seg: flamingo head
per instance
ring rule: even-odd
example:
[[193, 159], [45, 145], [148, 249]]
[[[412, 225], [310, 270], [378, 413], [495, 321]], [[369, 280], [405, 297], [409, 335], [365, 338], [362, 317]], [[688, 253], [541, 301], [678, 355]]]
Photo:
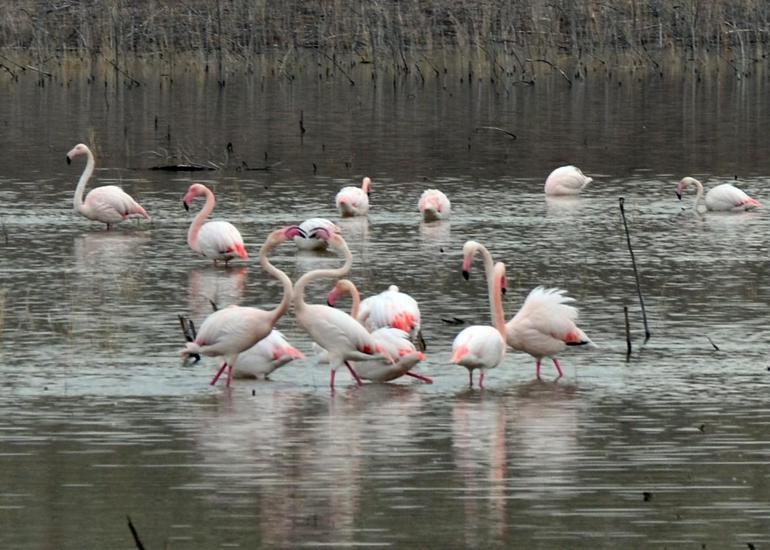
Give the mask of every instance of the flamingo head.
[[69, 151], [66, 156], [67, 163], [70, 164], [74, 158], [80, 155], [84, 154], [88, 154], [90, 151], [88, 147], [83, 143], [78, 144]]
[[362, 189], [368, 196], [370, 193], [370, 191], [372, 183], [370, 178], [368, 177], [364, 177], [362, 181]]
[[183, 199], [183, 205], [185, 210], [189, 211], [189, 206], [196, 197], [206, 194], [208, 188], [202, 184], [198, 183], [193, 183], [188, 189]]
[[679, 181], [675, 192], [678, 199], [681, 201], [684, 190], [691, 184], [696, 183], [694, 182], [698, 181], [691, 177], [686, 177]]
[[501, 296], [505, 296], [507, 289], [508, 283], [506, 273], [506, 268], [504, 262], [497, 262], [494, 267], [493, 275], [495, 278], [495, 284], [499, 289]]
[[332, 289], [327, 296], [327, 305], [331, 307], [336, 307], [336, 303], [343, 291], [340, 285], [340, 281], [338, 281]]
[[294, 237], [298, 237], [307, 238], [306, 234], [300, 227], [295, 225], [291, 225], [283, 228], [274, 232], [274, 234], [281, 238], [279, 240], [293, 240]]

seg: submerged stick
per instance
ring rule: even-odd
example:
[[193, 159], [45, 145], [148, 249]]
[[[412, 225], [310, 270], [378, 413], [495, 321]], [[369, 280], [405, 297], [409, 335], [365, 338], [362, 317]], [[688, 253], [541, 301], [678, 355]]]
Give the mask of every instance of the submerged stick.
[[644, 301], [641, 289], [639, 277], [634, 254], [631, 243], [630, 236], [624, 210], [624, 198], [620, 196], [619, 201], [620, 210], [623, 221], [626, 236], [634, 273], [635, 277], [636, 286], [641, 308], [645, 333], [645, 343], [649, 340], [651, 334], [649, 329]]
[[130, 530], [134, 540], [136, 546], [138, 550], [145, 550], [145, 548], [139, 537], [138, 533], [132, 523], [130, 516], [127, 515], [128, 526]]
[[624, 305], [623, 308], [624, 312], [625, 324], [625, 332], [626, 336], [627, 350], [626, 361], [629, 362], [632, 352], [632, 343], [630, 333], [630, 328], [628, 312], [628, 306]]

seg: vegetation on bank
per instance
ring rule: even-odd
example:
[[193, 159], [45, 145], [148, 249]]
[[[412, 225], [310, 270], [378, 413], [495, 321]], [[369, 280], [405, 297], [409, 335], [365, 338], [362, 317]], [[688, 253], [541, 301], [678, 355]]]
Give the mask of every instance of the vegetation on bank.
[[649, 69], [660, 72], [671, 66], [704, 66], [718, 61], [740, 76], [750, 75], [755, 65], [764, 61], [770, 36], [770, 2], [763, 0], [410, 0], [184, 0], [145, 0], [13, 0], [0, 7], [0, 68], [11, 75], [23, 67], [54, 74], [63, 59], [108, 63], [117, 71], [125, 71], [138, 60], [155, 59], [171, 65], [192, 60], [213, 71], [223, 83], [229, 70], [261, 71], [268, 62], [270, 70], [290, 75], [299, 67], [318, 66], [351, 79], [350, 68], [367, 63], [375, 72], [413, 75], [415, 79], [450, 71], [525, 81], [541, 71], [558, 71], [568, 82], [585, 77], [591, 70]]

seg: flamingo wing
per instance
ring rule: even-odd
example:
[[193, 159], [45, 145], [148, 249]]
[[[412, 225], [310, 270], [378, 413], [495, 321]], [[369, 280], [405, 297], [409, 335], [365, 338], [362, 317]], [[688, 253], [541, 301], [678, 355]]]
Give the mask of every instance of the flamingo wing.
[[296, 359], [305, 357], [299, 350], [291, 346], [280, 331], [273, 329], [270, 334], [240, 354], [235, 365], [234, 376], [249, 376], [256, 377], [260, 375], [267, 375], [282, 366]]
[[[387, 327], [398, 328], [410, 333], [416, 333], [421, 325], [421, 319], [419, 307], [415, 299], [407, 294], [400, 292], [397, 286], [391, 286], [389, 289], [364, 301], [371, 300], [367, 306], [368, 311], [364, 319], [365, 326], [371, 330]], [[364, 305], [362, 301], [359, 318], [363, 317]]]
[[85, 200], [85, 206], [94, 218], [106, 222], [114, 223], [131, 216], [141, 216], [149, 219], [149, 216], [143, 208], [129, 195], [123, 191], [120, 187], [112, 185], [97, 187], [89, 192]]
[[197, 337], [193, 344], [205, 355], [233, 355], [246, 350], [268, 335], [271, 329], [267, 313], [256, 308], [244, 307], [232, 305], [212, 313], [205, 319], [198, 332]]
[[709, 210], [719, 211], [738, 210], [749, 210], [761, 206], [760, 202], [752, 198], [743, 191], [729, 183], [724, 183], [713, 188], [706, 194], [705, 201], [706, 205]]
[[553, 195], [562, 195], [577, 194], [590, 183], [594, 180], [588, 177], [576, 166], [569, 165], [560, 167], [551, 172], [546, 180], [544, 189], [546, 194]]
[[198, 236], [198, 245], [205, 256], [211, 258], [221, 258], [238, 256], [243, 259], [247, 259], [248, 255], [241, 235], [237, 228], [227, 221], [211, 221], [203, 225]]
[[367, 194], [361, 188], [349, 186], [341, 189], [335, 197], [335, 203], [337, 207], [343, 215], [363, 215], [369, 210], [369, 202]]

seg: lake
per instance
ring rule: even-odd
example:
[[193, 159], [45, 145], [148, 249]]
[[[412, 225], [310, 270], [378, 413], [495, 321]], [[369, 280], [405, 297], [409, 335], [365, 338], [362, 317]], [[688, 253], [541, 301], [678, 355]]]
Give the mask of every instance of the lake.
[[[105, 85], [76, 72], [41, 87], [33, 77], [0, 84], [0, 329], [0, 511], [2, 548], [134, 548], [127, 515], [147, 548], [271, 548], [373, 546], [411, 548], [761, 547], [770, 543], [770, 426], [768, 354], [768, 212], [694, 215], [694, 189], [676, 201], [675, 182], [689, 174], [711, 185], [730, 180], [767, 205], [769, 172], [767, 78], [597, 77], [568, 88], [558, 75], [524, 87], [454, 79], [383, 81], [239, 77], [219, 89], [214, 78], [185, 73], [174, 78], [150, 73], [139, 87]], [[434, 378], [432, 386], [410, 379], [358, 387], [341, 371], [335, 393], [328, 388], [328, 369], [315, 364], [310, 340], [287, 313], [277, 327], [308, 357], [277, 370], [268, 381], [236, 379], [230, 389], [208, 384], [218, 365], [213, 358], [185, 367], [178, 357], [183, 341], [177, 314], [188, 314], [200, 325], [215, 303], [273, 307], [281, 287], [255, 264], [259, 245], [273, 228], [318, 216], [338, 221], [355, 257], [351, 277], [366, 297], [395, 284], [420, 302], [428, 358], [420, 370]], [[452, 339], [464, 327], [447, 321], [488, 324], [485, 285], [478, 266], [467, 283], [460, 275], [462, 244], [473, 237], [508, 265], [507, 318], [513, 315], [531, 289], [539, 285], [566, 288], [580, 309], [580, 326], [597, 343], [597, 350], [569, 349], [560, 357], [566, 375], [558, 381], [548, 360], [538, 382], [532, 357], [512, 351], [486, 378], [485, 390], [469, 389], [466, 370], [450, 363]], [[153, 221], [130, 221], [111, 231], [72, 212], [72, 195], [85, 161], [65, 164], [65, 155], [77, 142], [97, 145], [94, 185], [119, 184], [147, 208]], [[186, 233], [193, 216], [182, 208], [182, 197], [193, 180], [212, 186], [218, 199], [214, 217], [236, 224], [253, 259], [216, 268], [186, 247]], [[577, 164], [595, 181], [578, 199], [545, 199], [542, 185], [549, 172], [561, 164]], [[374, 179], [368, 218], [340, 220], [333, 204], [339, 187], [358, 184], [365, 175]], [[272, 257], [294, 280], [309, 269], [341, 265], [333, 254], [300, 253], [287, 242]], [[425, 225], [415, 206], [422, 190], [440, 187], [452, 200], [452, 220]], [[647, 343], [617, 200], [623, 196], [653, 337]], [[200, 173], [152, 171], [150, 167], [183, 160], [215, 164], [220, 169]], [[623, 306], [629, 308], [634, 353], [627, 362]], [[322, 303], [332, 282], [311, 286], [307, 301]]]

